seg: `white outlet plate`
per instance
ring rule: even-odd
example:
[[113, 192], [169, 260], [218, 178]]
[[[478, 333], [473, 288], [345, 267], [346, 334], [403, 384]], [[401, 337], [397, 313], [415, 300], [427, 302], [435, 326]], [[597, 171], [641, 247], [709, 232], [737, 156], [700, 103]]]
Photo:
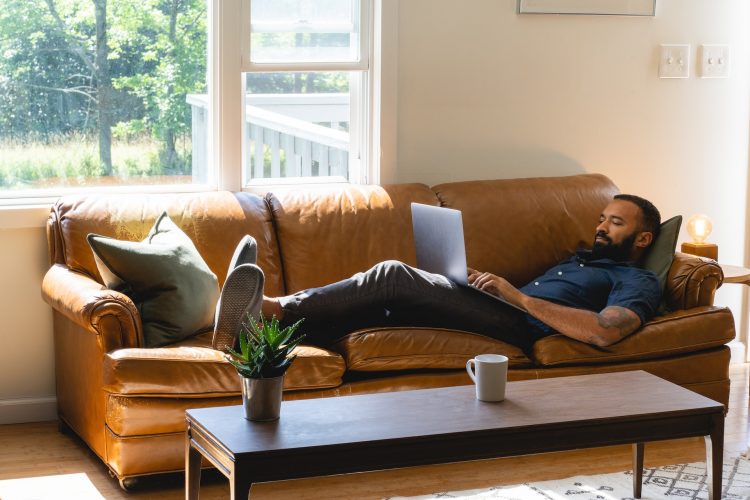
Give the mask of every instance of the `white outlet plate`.
[[703, 78], [729, 78], [729, 61], [730, 63], [729, 45], [702, 44], [700, 48], [700, 76]]
[[690, 45], [683, 44], [679, 45], [662, 45], [659, 54], [659, 78], [688, 78], [690, 75]]

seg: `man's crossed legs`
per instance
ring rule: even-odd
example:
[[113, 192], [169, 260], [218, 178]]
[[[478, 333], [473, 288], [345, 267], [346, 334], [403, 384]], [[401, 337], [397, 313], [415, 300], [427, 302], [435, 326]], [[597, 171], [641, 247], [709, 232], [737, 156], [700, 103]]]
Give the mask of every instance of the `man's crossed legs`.
[[472, 332], [507, 342], [527, 350], [536, 338], [523, 313], [470, 289], [459, 286], [443, 276], [422, 271], [395, 260], [389, 260], [378, 264], [366, 271], [332, 284], [300, 291], [294, 294], [276, 298], [266, 297], [262, 294], [263, 272], [253, 263], [240, 263], [230, 270], [222, 290], [214, 337], [214, 348], [223, 349], [222, 345], [216, 345], [217, 333], [234, 332], [235, 338], [247, 311], [256, 319], [260, 313], [269, 318], [275, 315], [284, 327], [304, 318], [299, 331], [306, 334], [306, 343], [327, 347], [350, 332], [363, 328], [387, 326], [408, 326], [453, 329]]

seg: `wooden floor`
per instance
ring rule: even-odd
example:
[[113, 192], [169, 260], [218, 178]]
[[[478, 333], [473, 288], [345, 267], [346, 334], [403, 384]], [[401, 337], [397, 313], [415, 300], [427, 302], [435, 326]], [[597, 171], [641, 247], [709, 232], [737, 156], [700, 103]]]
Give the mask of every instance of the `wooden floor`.
[[[631, 453], [629, 445], [596, 449], [535, 455], [443, 465], [260, 484], [251, 489], [251, 499], [375, 499], [397, 495], [415, 495], [441, 491], [488, 487], [494, 485], [561, 478], [574, 475], [612, 472], [631, 469]], [[0, 426], [0, 492], [4, 480], [30, 478], [24, 488], [33, 499], [34, 478], [72, 474], [90, 482], [102, 497], [109, 499], [130, 499], [153, 498], [167, 500], [184, 498], [183, 479], [180, 475], [162, 476], [141, 481], [131, 493], [122, 492], [116, 480], [110, 478], [104, 465], [76, 438], [58, 433], [55, 422]], [[750, 364], [735, 364], [730, 367], [731, 380], [730, 407], [725, 426], [725, 449], [728, 454], [740, 454], [748, 447], [748, 383]], [[701, 437], [646, 445], [645, 461], [646, 467], [705, 460], [704, 442]], [[226, 499], [229, 495], [227, 483], [220, 474], [204, 474], [201, 491], [201, 499]], [[3, 495], [2, 500], [17, 500]]]

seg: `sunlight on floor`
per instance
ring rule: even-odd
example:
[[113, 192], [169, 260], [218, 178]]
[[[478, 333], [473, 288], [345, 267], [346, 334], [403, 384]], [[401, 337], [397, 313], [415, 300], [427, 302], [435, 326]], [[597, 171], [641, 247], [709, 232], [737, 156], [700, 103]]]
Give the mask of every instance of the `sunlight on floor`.
[[[507, 494], [516, 493], [520, 494], [519, 499], [530, 498], [536, 499], [543, 498], [553, 500], [566, 500], [572, 495], [580, 495], [587, 494], [592, 498], [599, 500], [618, 500], [623, 497], [619, 495], [609, 494], [599, 486], [589, 485], [585, 483], [575, 483], [574, 488], [566, 490], [565, 492], [557, 492], [544, 488], [535, 488], [531, 486], [525, 486], [519, 487], [517, 493], [515, 488], [507, 490]], [[525, 491], [528, 495], [523, 495]], [[533, 491], [534, 496], [530, 496]], [[516, 498], [514, 495], [512, 498]]]
[[104, 499], [85, 473], [70, 474], [34, 477], [6, 480], [0, 480], [0, 500], [100, 500]]
[[459, 497], [465, 500], [479, 500], [497, 498], [501, 498], [499, 495], [502, 494], [502, 498], [509, 498], [520, 500], [566, 500], [572, 495], [590, 495], [585, 498], [594, 498], [598, 500], [618, 500], [623, 497], [611, 495], [604, 491], [599, 487], [580, 483], [576, 483], [573, 489], [569, 489], [562, 491], [554, 491], [551, 489], [530, 485], [522, 485], [500, 488], [496, 491], [491, 490], [487, 490]]

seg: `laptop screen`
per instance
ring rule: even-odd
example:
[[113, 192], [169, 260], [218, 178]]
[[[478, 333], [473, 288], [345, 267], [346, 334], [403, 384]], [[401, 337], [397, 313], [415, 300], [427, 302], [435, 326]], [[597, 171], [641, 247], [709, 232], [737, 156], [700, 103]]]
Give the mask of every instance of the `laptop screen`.
[[467, 285], [467, 269], [461, 212], [457, 210], [427, 205], [411, 203], [412, 219], [417, 262], [417, 267], [426, 271], [445, 276], [460, 285]]

